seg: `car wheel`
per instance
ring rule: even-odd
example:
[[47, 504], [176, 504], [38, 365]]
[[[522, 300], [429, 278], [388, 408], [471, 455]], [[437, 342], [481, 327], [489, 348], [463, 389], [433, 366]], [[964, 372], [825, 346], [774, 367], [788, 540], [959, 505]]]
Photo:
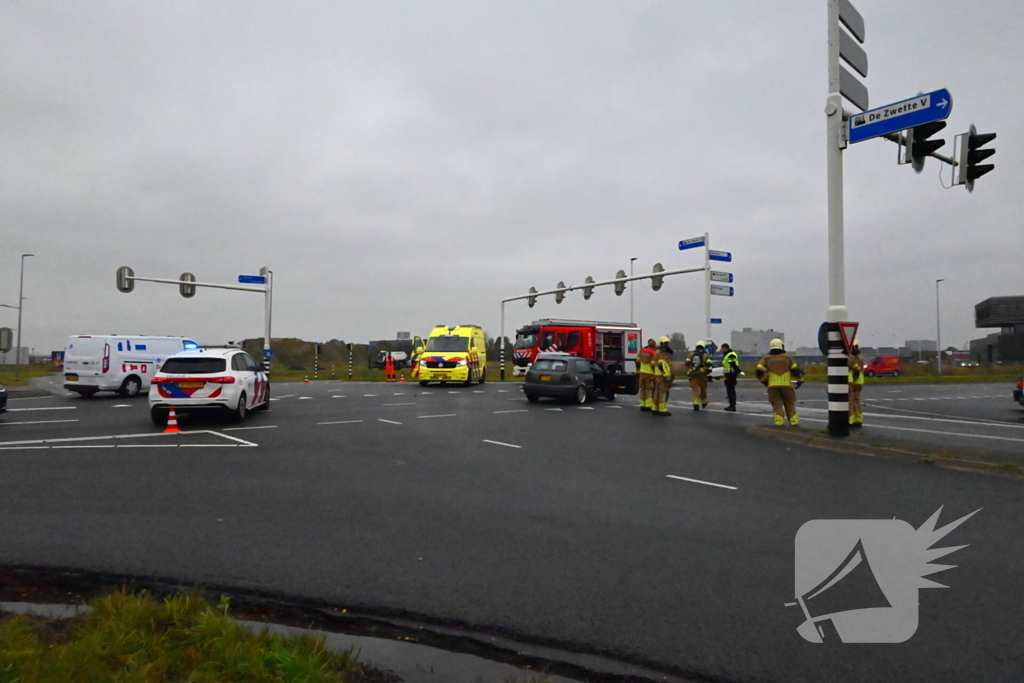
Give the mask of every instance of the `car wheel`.
[[526, 397], [529, 402], [534, 403], [538, 402], [540, 397], [536, 393], [526, 392]]
[[478, 381], [478, 384], [484, 384], [486, 380], [486, 369], [484, 369], [481, 376]]
[[152, 407], [150, 412], [153, 423], [159, 426], [163, 426], [166, 425], [169, 411], [163, 408]]
[[874, 377], [874, 373], [872, 370], [868, 370], [865, 372], [865, 376], [871, 378], [869, 377]]
[[135, 376], [129, 376], [123, 382], [118, 392], [123, 397], [130, 398], [138, 395], [141, 389], [141, 380]]
[[245, 417], [247, 409], [247, 399], [246, 395], [243, 391], [239, 396], [238, 405], [231, 413], [232, 422], [237, 422], [239, 423], [243, 421]]
[[894, 371], [892, 375], [894, 379], [895, 378], [898, 378], [900, 374], [900, 372], [898, 371]]
[[587, 390], [585, 385], [582, 384], [578, 386], [575, 396], [575, 402], [580, 405], [586, 404], [587, 398]]
[[418, 382], [421, 387], [425, 387], [428, 386], [429, 382], [425, 380], [422, 380]]
[[270, 388], [269, 383], [265, 393], [264, 399], [265, 398], [264, 402], [258, 407], [257, 406], [256, 410], [264, 411], [269, 409], [270, 393]]

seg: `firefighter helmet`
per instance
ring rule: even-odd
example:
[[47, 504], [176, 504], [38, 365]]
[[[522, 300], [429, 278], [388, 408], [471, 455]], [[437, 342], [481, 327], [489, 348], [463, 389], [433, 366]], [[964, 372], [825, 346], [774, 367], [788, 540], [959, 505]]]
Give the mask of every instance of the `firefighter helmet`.
[[776, 338], [770, 341], [770, 348], [773, 350], [777, 349], [780, 350], [784, 350], [784, 344], [783, 340], [779, 338]]
[[659, 338], [659, 342], [663, 344], [667, 344], [670, 343], [671, 339], [667, 336], [662, 336]]

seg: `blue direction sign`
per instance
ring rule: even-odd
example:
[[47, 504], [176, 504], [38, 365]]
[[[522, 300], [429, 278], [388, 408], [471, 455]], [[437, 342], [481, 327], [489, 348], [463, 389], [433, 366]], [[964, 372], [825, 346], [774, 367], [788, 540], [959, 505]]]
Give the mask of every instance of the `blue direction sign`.
[[734, 295], [734, 288], [730, 286], [720, 285], [711, 285], [710, 290], [711, 295], [730, 296], [730, 297]]
[[850, 144], [931, 122], [946, 119], [952, 111], [952, 96], [946, 88], [854, 115], [848, 121], [848, 136]]
[[238, 275], [238, 282], [244, 284], [266, 284], [266, 277], [259, 275]]
[[273, 351], [270, 349], [265, 349], [264, 352], [264, 360], [268, 360], [272, 359], [273, 355]]
[[722, 324], [722, 319], [720, 318], [710, 318], [710, 323], [713, 324]]
[[704, 237], [698, 237], [680, 241], [678, 246], [679, 250], [685, 250], [704, 246]]
[[731, 262], [732, 258], [731, 252], [718, 251], [714, 250], [709, 250], [709, 259], [716, 261]]

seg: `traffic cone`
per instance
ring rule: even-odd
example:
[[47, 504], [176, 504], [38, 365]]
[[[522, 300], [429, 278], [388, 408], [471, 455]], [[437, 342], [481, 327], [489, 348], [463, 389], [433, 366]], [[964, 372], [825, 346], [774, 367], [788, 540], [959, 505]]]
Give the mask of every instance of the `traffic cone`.
[[403, 373], [400, 378], [400, 383], [405, 383], [406, 381], [404, 373]]
[[171, 406], [168, 414], [166, 427], [163, 433], [182, 433], [182, 430], [178, 426], [176, 414], [174, 406]]
[[302, 383], [306, 384], [310, 384], [310, 380], [309, 380], [308, 376], [305, 376], [304, 382]]

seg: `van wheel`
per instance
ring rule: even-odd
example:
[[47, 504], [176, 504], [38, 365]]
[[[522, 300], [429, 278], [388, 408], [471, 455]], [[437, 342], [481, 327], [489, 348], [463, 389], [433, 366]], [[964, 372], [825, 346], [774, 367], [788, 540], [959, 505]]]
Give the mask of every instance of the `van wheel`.
[[425, 387], [428, 386], [429, 382], [425, 380], [422, 380], [418, 382], [421, 387]]
[[153, 423], [159, 426], [166, 426], [169, 410], [156, 407], [152, 407], [150, 412]]
[[868, 377], [874, 377], [875, 375], [874, 371], [870, 370], [868, 370], [865, 372], [865, 376]]
[[244, 419], [247, 411], [247, 399], [246, 395], [243, 391], [239, 396], [238, 405], [231, 413], [231, 418], [233, 422], [241, 423]]
[[478, 381], [478, 384], [484, 384], [486, 380], [486, 369], [484, 369], [482, 374]]
[[900, 372], [898, 371], [894, 371], [892, 375], [894, 379], [895, 378], [898, 378], [900, 374]]
[[140, 392], [141, 388], [141, 380], [137, 377], [133, 375], [126, 378], [117, 392], [123, 397], [129, 398], [137, 396]]

